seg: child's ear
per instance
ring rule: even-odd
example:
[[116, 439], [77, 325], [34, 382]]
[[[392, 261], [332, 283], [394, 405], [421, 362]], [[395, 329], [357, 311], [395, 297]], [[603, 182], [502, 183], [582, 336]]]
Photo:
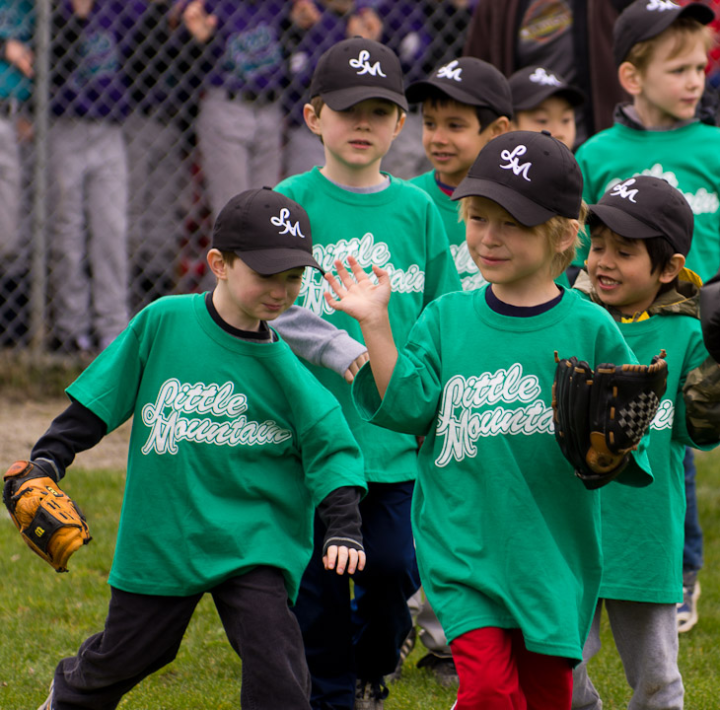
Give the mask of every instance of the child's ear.
[[678, 275], [683, 268], [684, 268], [686, 259], [682, 254], [676, 253], [671, 258], [665, 269], [661, 273], [658, 280], [662, 283], [671, 283]]
[[207, 261], [210, 268], [215, 277], [220, 280], [223, 280], [227, 278], [227, 265], [221, 253], [218, 249], [213, 248], [208, 251], [207, 257]]
[[568, 250], [576, 242], [580, 226], [579, 220], [569, 219], [567, 222], [567, 226], [563, 235], [558, 241], [556, 245], [556, 252], [561, 254]]
[[402, 129], [405, 123], [407, 114], [403, 111], [401, 109], [398, 113], [398, 119], [393, 135], [393, 140], [398, 136]]
[[321, 136], [321, 132], [319, 120], [319, 117], [310, 103], [306, 103], [303, 108], [303, 116], [306, 124], [315, 135]]
[[511, 130], [511, 123], [509, 118], [505, 116], [500, 116], [487, 127], [489, 139], [491, 139], [508, 132]]
[[623, 62], [618, 69], [618, 76], [619, 82], [624, 90], [633, 97], [638, 96], [642, 90], [642, 75], [640, 71], [636, 66], [629, 62]]

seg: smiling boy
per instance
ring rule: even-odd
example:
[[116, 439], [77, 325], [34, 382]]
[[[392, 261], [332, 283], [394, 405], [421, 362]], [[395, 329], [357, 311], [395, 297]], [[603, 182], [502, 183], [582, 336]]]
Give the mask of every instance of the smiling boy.
[[[681, 6], [669, 0], [635, 0], [619, 17], [614, 28], [614, 56], [620, 82], [632, 99], [631, 104], [617, 106], [615, 126], [592, 137], [578, 149], [576, 156], [585, 180], [584, 199], [590, 204], [597, 203], [608, 190], [632, 176], [649, 175], [664, 179], [683, 193], [695, 215], [692, 243], [685, 262], [703, 281], [715, 274], [720, 259], [720, 128], [702, 123], [695, 115], [704, 87], [707, 52], [713, 40], [712, 32], [707, 26], [714, 18], [713, 11], [704, 4], [693, 2]], [[697, 621], [698, 572], [702, 566], [702, 536], [695, 501], [693, 453], [689, 448], [686, 463], [686, 492], [688, 503], [686, 526], [686, 555], [684, 561], [686, 597], [678, 612], [679, 630], [688, 631]], [[588, 255], [589, 243], [587, 239], [573, 264], [573, 271], [581, 269]]]
[[410, 180], [429, 194], [442, 216], [456, 266], [465, 290], [477, 288], [485, 281], [476, 265], [468, 255], [464, 226], [458, 215], [457, 205], [451, 201], [452, 192], [465, 177], [480, 151], [491, 139], [508, 131], [512, 114], [512, 102], [507, 80], [495, 67], [479, 59], [468, 57], [461, 57], [439, 67], [426, 79], [412, 83], [405, 92], [409, 103], [421, 103], [423, 120], [422, 146], [434, 169]]
[[583, 662], [574, 672], [573, 708], [577, 710], [599, 710], [603, 704], [588, 675], [588, 663], [600, 648], [600, 618], [604, 606], [609, 617], [615, 641], [633, 696], [630, 706], [642, 710], [661, 707], [676, 710], [683, 708], [683, 685], [677, 661], [678, 641], [676, 604], [683, 599], [682, 561], [685, 517], [684, 460], [686, 445], [710, 450], [720, 442], [720, 370], [704, 346], [698, 314], [698, 286], [684, 266], [693, 236], [693, 214], [684, 196], [664, 180], [650, 176], [636, 176], [619, 183], [590, 209], [591, 245], [586, 272], [581, 272], [575, 286], [611, 313], [628, 344], [640, 360], [663, 348], [668, 366], [667, 389], [650, 429], [649, 458], [655, 478], [654, 485], [629, 495], [619, 486], [607, 486], [602, 495], [602, 542], [604, 562], [600, 599], [583, 655]]

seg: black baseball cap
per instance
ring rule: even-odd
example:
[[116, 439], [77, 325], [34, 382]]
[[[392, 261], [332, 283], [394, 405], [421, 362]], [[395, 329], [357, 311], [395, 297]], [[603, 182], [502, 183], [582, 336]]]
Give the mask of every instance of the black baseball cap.
[[515, 131], [497, 136], [482, 148], [467, 175], [453, 193], [451, 199], [456, 200], [470, 196], [485, 197], [496, 202], [522, 224], [529, 227], [536, 226], [556, 216], [578, 219], [582, 201], [583, 178], [579, 167], [571, 151], [562, 143], [547, 132]]
[[616, 65], [619, 66], [624, 62], [633, 46], [641, 42], [646, 41], [660, 34], [665, 30], [676, 20], [681, 17], [693, 18], [703, 25], [707, 25], [714, 20], [714, 12], [710, 7], [698, 2], [689, 3], [682, 6], [670, 0], [635, 0], [618, 17], [613, 28], [613, 54]]
[[332, 110], [343, 111], [366, 99], [386, 99], [396, 104], [406, 112], [408, 107], [403, 88], [403, 73], [398, 56], [388, 47], [378, 42], [358, 37], [339, 41], [323, 53], [319, 59], [312, 76], [310, 91], [311, 99], [319, 95]]
[[308, 266], [323, 271], [312, 255], [312, 238], [309, 218], [306, 212], [299, 204], [268, 187], [245, 191], [233, 197], [221, 210], [215, 222], [211, 247], [219, 250], [233, 252], [254, 271], [264, 275], [276, 274], [294, 268]]
[[512, 117], [513, 111], [512, 97], [507, 79], [497, 68], [485, 61], [472, 57], [460, 57], [437, 67], [427, 79], [414, 82], [407, 87], [405, 94], [409, 103], [418, 103], [424, 101], [430, 91], [437, 88], [455, 101], [473, 106], [490, 108], [499, 116]]
[[514, 73], [508, 80], [512, 95], [513, 111], [522, 111], [534, 109], [545, 100], [552, 96], [560, 96], [566, 99], [572, 107], [580, 107], [586, 100], [585, 94], [581, 90], [567, 82], [565, 78], [556, 72], [540, 66], [528, 66]]
[[588, 222], [590, 227], [600, 222], [617, 234], [628, 239], [645, 239], [655, 237], [661, 237], [668, 241], [676, 252], [685, 255], [689, 252], [692, 240], [694, 225], [694, 216], [688, 201], [682, 193], [663, 179], [651, 176], [641, 175], [624, 180], [609, 189], [597, 204], [589, 205], [590, 215]]

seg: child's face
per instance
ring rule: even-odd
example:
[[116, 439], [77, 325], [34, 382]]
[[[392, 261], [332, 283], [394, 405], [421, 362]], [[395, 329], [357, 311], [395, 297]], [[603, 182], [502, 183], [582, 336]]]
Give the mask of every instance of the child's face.
[[691, 35], [678, 55], [671, 57], [676, 45], [677, 38], [673, 33], [669, 33], [659, 40], [649, 64], [645, 71], [636, 73], [638, 93], [634, 97], [634, 104], [646, 126], [670, 126], [679, 121], [692, 119], [705, 86], [705, 75], [704, 70], [707, 64], [705, 45], [701, 34]]
[[449, 100], [441, 106], [438, 102], [434, 106], [430, 99], [426, 99], [422, 107], [423, 123], [422, 143], [426, 154], [442, 183], [452, 186], [457, 186], [467, 174], [482, 147], [489, 141], [489, 135], [480, 131], [480, 123], [474, 107]]
[[[344, 111], [335, 111], [325, 104], [322, 108], [318, 117], [313, 110], [306, 111], [306, 120], [311, 130], [322, 138], [325, 149], [327, 171], [332, 178], [342, 182], [346, 175], [364, 171], [379, 172], [380, 162], [403, 126], [405, 118], [394, 103], [381, 99], [369, 99], [360, 102]], [[348, 184], [354, 184], [348, 177]]]
[[575, 112], [571, 104], [565, 99], [560, 96], [550, 96], [533, 109], [516, 112], [513, 121], [513, 125], [516, 130], [523, 130], [539, 132], [545, 130], [572, 150], [574, 146], [576, 135]]
[[659, 270], [653, 273], [650, 257], [645, 242], [640, 239], [628, 240], [616, 234], [604, 225], [599, 225], [592, 229], [590, 250], [587, 261], [588, 274], [599, 297], [605, 305], [611, 306], [628, 315], [645, 311], [653, 303], [661, 286], [660, 274]]
[[226, 264], [225, 268], [226, 278], [226, 303], [228, 307], [225, 313], [221, 313], [226, 319], [231, 318], [230, 325], [243, 330], [258, 330], [260, 320], [272, 321], [291, 306], [298, 296], [304, 272], [303, 266], [267, 276], [259, 274], [244, 263], [241, 259], [237, 257], [231, 266]]
[[[496, 202], [481, 197], [473, 197], [468, 202], [466, 225], [466, 239], [469, 252], [485, 279], [491, 283], [501, 285], [505, 294], [514, 293], [531, 293], [546, 287], [553, 279], [552, 271], [555, 252], [546, 233], [541, 229], [527, 227], [521, 224]], [[501, 292], [496, 294], [502, 299]]]

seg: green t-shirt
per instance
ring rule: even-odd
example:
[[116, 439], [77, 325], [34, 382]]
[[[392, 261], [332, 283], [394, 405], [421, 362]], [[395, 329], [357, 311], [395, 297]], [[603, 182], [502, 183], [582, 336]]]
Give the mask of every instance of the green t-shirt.
[[[373, 264], [389, 271], [393, 293], [390, 305], [390, 319], [395, 340], [400, 346], [404, 343], [411, 328], [426, 305], [438, 296], [461, 288], [440, 216], [426, 193], [405, 181], [393, 177], [387, 189], [373, 193], [355, 193], [335, 185], [316, 169], [291, 177], [280, 183], [275, 189], [302, 205], [309, 215], [312, 227], [314, 257], [327, 272], [334, 272], [334, 259], [345, 260], [348, 254], [354, 255], [362, 268], [369, 272]], [[334, 373], [324, 368], [308, 365], [312, 373], [337, 397], [363, 453], [368, 481], [386, 483], [414, 480], [417, 474], [417, 445], [414, 437], [378, 429], [361, 420], [352, 403], [350, 387]], [[296, 303], [311, 310], [360, 342], [364, 342], [358, 322], [343, 313], [332, 309], [325, 301], [323, 293], [332, 289], [316, 270], [307, 269]]]
[[622, 600], [670, 604], [682, 601], [682, 561], [684, 540], [685, 492], [683, 460], [686, 446], [697, 446], [688, 435], [682, 389], [688, 372], [701, 364], [708, 356], [703, 344], [699, 320], [687, 315], [655, 315], [646, 320], [618, 325], [626, 340], [642, 364], [649, 364], [662, 347], [667, 353], [668, 373], [667, 390], [650, 430], [649, 457], [655, 481], [653, 485], [638, 491], [630, 491], [621, 486], [609, 486], [602, 490], [602, 511], [604, 566], [600, 597]]
[[[448, 295], [427, 306], [400, 355], [384, 399], [380, 402], [369, 366], [361, 369], [352, 390], [362, 416], [381, 426], [427, 436], [419, 454], [420, 469], [413, 496], [413, 526], [422, 584], [449, 640], [481, 627], [521, 628], [528, 650], [580, 661], [597, 600], [602, 572], [600, 513], [600, 492], [587, 490], [564, 458], [554, 437], [551, 391], [555, 370], [554, 350], [562, 357], [576, 356], [594, 365], [601, 362], [637, 362], [610, 316], [602, 309], [567, 290], [558, 305], [543, 314], [525, 318], [503, 316], [489, 309], [482, 289]], [[652, 479], [643, 442], [623, 475], [630, 485], [647, 485]]]
[[[616, 184], [635, 175], [650, 175], [665, 179], [684, 194], [692, 208], [696, 220], [692, 246], [687, 258], [686, 266], [695, 272], [705, 281], [715, 274], [720, 264], [720, 201], [718, 195], [720, 183], [720, 128], [697, 122], [675, 130], [667, 131], [638, 130], [618, 123], [592, 137], [578, 149], [576, 156], [584, 178], [583, 197], [588, 204], [597, 203], [607, 190]], [[587, 257], [589, 242], [585, 236], [585, 245], [576, 258], [575, 264], [582, 267]]]
[[435, 179], [435, 172], [432, 170], [410, 180], [411, 183], [416, 185], [425, 191], [431, 198], [437, 207], [444, 224], [454, 262], [461, 279], [463, 290], [472, 290], [478, 288], [486, 282], [470, 255], [468, 249], [466, 239], [465, 223], [460, 219], [459, 212], [460, 203], [452, 201], [450, 197], [439, 188]]
[[201, 294], [162, 298], [140, 312], [123, 333], [69, 386], [67, 393], [106, 422], [108, 433], [133, 416], [124, 499], [109, 584], [129, 592], [156, 595], [183, 596], [201, 592], [260, 565], [277, 567], [283, 571], [289, 598], [293, 601], [312, 550], [314, 507], [339, 486], [365, 486], [361, 456], [335, 399], [310, 375], [284, 342], [250, 343], [231, 336], [212, 320]]

